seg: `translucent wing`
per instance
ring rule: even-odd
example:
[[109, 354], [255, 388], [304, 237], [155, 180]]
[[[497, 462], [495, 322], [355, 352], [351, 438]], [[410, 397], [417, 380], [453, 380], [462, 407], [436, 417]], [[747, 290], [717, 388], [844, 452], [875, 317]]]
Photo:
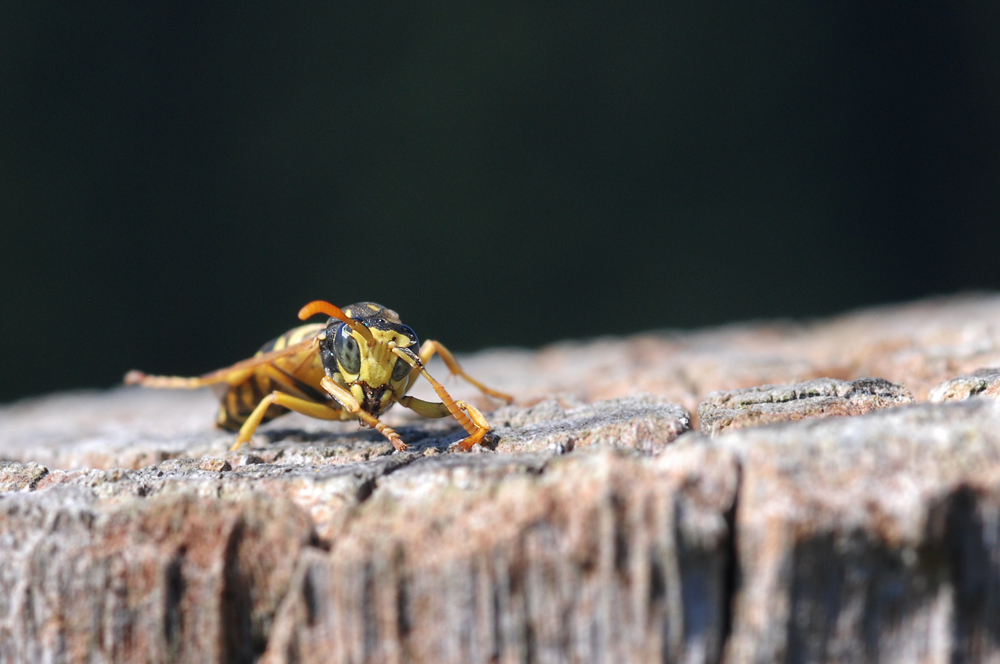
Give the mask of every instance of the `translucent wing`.
[[272, 364], [277, 360], [295, 355], [299, 353], [319, 351], [319, 340], [315, 337], [289, 345], [284, 348], [263, 353], [239, 362], [228, 367], [200, 376], [198, 380], [203, 385], [208, 385], [220, 383], [228, 383], [232, 384], [240, 382], [255, 369], [264, 365]]
[[[294, 329], [267, 344], [264, 348], [273, 347], [277, 341], [283, 344], [290, 338], [296, 341], [278, 349], [266, 351], [227, 367], [196, 377], [162, 376], [148, 375], [138, 371], [130, 371], [125, 378], [125, 384], [136, 384], [154, 388], [191, 389], [222, 384], [235, 385], [244, 381], [259, 368], [268, 365], [273, 365], [277, 362], [284, 365], [281, 369], [286, 372], [291, 368], [294, 373], [294, 366], [305, 364], [315, 356], [319, 349], [319, 335], [325, 326], [321, 324], [315, 324]], [[293, 367], [282, 361], [287, 359], [292, 362]]]

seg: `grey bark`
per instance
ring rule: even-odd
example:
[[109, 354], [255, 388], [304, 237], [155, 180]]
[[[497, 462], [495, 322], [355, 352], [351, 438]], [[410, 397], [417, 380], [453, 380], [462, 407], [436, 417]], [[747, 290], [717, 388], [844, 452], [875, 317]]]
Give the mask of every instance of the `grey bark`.
[[714, 392], [698, 407], [702, 431], [714, 436], [725, 431], [811, 418], [860, 415], [879, 409], [913, 403], [913, 397], [903, 386], [894, 384], [880, 378], [867, 378], [850, 381], [842, 381], [829, 378], [782, 386], [767, 385], [740, 390]]

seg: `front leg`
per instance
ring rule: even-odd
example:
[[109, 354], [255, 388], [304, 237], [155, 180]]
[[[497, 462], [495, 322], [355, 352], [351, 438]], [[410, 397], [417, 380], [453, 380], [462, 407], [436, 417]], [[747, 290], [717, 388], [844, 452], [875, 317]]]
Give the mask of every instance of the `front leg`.
[[426, 417], [443, 417], [446, 412], [456, 419], [470, 436], [459, 442], [463, 451], [468, 451], [474, 446], [481, 443], [486, 433], [490, 432], [490, 426], [480, 411], [466, 402], [454, 400], [444, 387], [427, 372], [420, 358], [407, 348], [394, 348], [393, 352], [401, 359], [410, 364], [414, 371], [424, 376], [443, 402], [438, 404], [427, 402], [408, 396], [403, 397], [398, 401], [403, 405]]
[[407, 450], [408, 446], [394, 430], [366, 411], [362, 410], [356, 398], [347, 390], [327, 376], [321, 379], [321, 386], [339, 403], [347, 410], [356, 416], [367, 425], [375, 429], [381, 434], [386, 437], [396, 450], [402, 452]]
[[[466, 415], [467, 419], [471, 421], [472, 427], [462, 425], [470, 435], [458, 443], [463, 451], [468, 451], [477, 444], [481, 444], [482, 440], [491, 428], [485, 418], [478, 409], [462, 400], [454, 400], [455, 406]], [[445, 417], [452, 414], [448, 409], [445, 403], [428, 402], [411, 396], [405, 396], [398, 401], [401, 405], [412, 410], [423, 417], [432, 418]]]

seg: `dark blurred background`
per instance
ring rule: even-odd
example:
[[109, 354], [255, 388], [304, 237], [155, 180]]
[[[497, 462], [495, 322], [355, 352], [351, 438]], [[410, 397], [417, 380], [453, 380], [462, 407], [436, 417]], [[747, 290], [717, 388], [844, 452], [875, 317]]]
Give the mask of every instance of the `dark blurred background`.
[[296, 309], [315, 297], [341, 304], [370, 299], [395, 308], [418, 333], [463, 351], [494, 345], [538, 346], [555, 340], [668, 327], [701, 326], [748, 318], [817, 316], [865, 305], [970, 289], [1000, 289], [1000, 2], [667, 3], [442, 1], [293, 4], [250, 2], [196, 9], [185, 3], [65, 3], [7, 0], [0, 11], [0, 276], [2, 284], [0, 401], [67, 388], [111, 385], [133, 366], [156, 373], [198, 374], [250, 355], [262, 342], [296, 324]]

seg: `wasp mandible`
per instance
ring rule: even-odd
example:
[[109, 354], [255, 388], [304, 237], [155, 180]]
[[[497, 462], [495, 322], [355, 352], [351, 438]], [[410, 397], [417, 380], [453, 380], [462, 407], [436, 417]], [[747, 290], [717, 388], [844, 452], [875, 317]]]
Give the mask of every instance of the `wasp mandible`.
[[[359, 420], [360, 426], [373, 428], [385, 436], [398, 452], [408, 447], [399, 435], [377, 418], [396, 401], [425, 418], [454, 417], [469, 435], [459, 443], [464, 452], [482, 442], [490, 427], [482, 413], [472, 405], [452, 398], [442, 385], [427, 372], [425, 365], [437, 353], [452, 373], [465, 379], [489, 396], [511, 404], [513, 397], [488, 388], [466, 374], [446, 347], [430, 339], [419, 345], [417, 334], [401, 322], [396, 312], [373, 302], [354, 303], [342, 309], [319, 299], [304, 306], [297, 315], [303, 321], [320, 312], [331, 317], [325, 324], [308, 324], [296, 327], [264, 345], [252, 358], [198, 377], [152, 376], [134, 370], [125, 375], [125, 383], [154, 388], [194, 389], [209, 386], [221, 400], [217, 426], [239, 432], [231, 451], [248, 442], [259, 425], [292, 410], [322, 420]], [[428, 402], [406, 394], [421, 375], [430, 383], [442, 402]]]

